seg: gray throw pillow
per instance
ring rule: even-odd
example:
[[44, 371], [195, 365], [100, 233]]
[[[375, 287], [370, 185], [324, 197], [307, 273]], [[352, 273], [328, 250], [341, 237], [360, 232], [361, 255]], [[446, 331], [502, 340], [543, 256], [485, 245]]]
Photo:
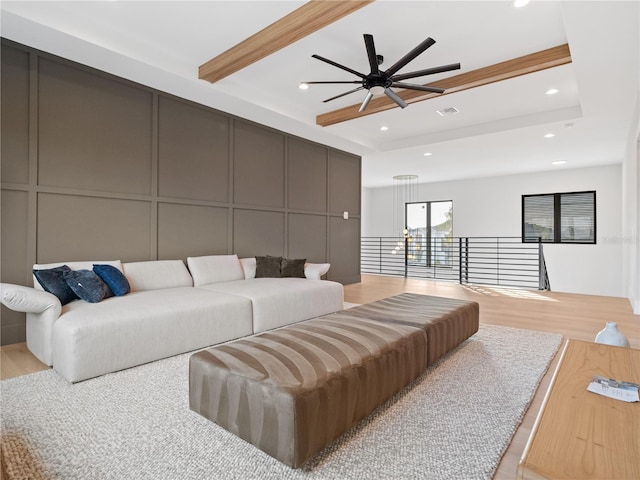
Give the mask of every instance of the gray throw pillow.
[[281, 276], [286, 277], [305, 278], [304, 267], [307, 259], [290, 259], [282, 258], [281, 265]]
[[64, 279], [77, 296], [83, 300], [92, 303], [97, 303], [104, 299], [110, 291], [107, 286], [96, 273], [90, 270], [80, 270], [74, 271], [72, 270], [64, 273]]
[[281, 278], [281, 265], [282, 257], [264, 256], [256, 256], [256, 278]]

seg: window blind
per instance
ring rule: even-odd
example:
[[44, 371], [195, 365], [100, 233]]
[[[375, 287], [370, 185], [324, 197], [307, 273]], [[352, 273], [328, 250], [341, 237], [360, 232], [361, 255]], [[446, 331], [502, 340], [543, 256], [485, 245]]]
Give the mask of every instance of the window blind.
[[538, 238], [542, 238], [542, 241], [554, 241], [554, 194], [549, 195], [539, 195], [525, 196], [523, 201], [524, 233], [525, 241], [538, 241]]
[[582, 193], [562, 194], [560, 196], [561, 242], [595, 243], [595, 192], [586, 192]]
[[537, 242], [540, 238], [542, 242], [557, 243], [596, 243], [596, 191], [576, 192], [533, 195], [522, 195], [522, 242]]

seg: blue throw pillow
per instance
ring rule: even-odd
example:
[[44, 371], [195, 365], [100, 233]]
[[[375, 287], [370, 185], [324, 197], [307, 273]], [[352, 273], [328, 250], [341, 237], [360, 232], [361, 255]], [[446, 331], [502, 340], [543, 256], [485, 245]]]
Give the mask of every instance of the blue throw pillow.
[[130, 286], [128, 281], [122, 272], [112, 265], [100, 264], [93, 264], [93, 270], [106, 284], [115, 296], [121, 296], [130, 292]]
[[66, 265], [61, 266], [49, 269], [37, 270], [33, 270], [33, 274], [44, 290], [56, 296], [60, 301], [62, 306], [74, 300], [78, 299], [78, 297], [65, 281], [64, 277], [64, 273], [72, 270]]
[[90, 270], [80, 270], [74, 271], [72, 270], [64, 273], [64, 279], [77, 296], [86, 301], [92, 303], [98, 303], [106, 297], [108, 288], [98, 275]]

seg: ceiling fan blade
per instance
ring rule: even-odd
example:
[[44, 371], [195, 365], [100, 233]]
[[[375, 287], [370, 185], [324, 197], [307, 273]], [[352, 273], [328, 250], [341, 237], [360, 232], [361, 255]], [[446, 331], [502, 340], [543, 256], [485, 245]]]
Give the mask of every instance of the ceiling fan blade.
[[397, 62], [388, 69], [387, 69], [385, 73], [391, 76], [393, 75], [407, 64], [434, 44], [436, 41], [429, 37], [404, 56]]
[[402, 108], [404, 108], [408, 106], [408, 104], [394, 92], [389, 88], [385, 88], [384, 93], [390, 98], [399, 106]]
[[363, 82], [359, 80], [355, 80], [353, 81], [317, 81], [299, 82], [302, 84], [309, 84], [307, 85], [314, 84], [360, 84]]
[[369, 103], [373, 96], [373, 93], [370, 91], [368, 91], [367, 95], [364, 100], [359, 109], [359, 113], [360, 112], [364, 111], [367, 107]]
[[361, 86], [356, 88], [338, 95], [327, 99], [322, 102], [325, 103], [336, 99], [342, 97], [360, 90], [364, 89], [365, 88]]
[[461, 68], [460, 63], [456, 63], [454, 64], [450, 64], [412, 72], [392, 76], [391, 81], [399, 81], [423, 76], [455, 70]]
[[379, 69], [376, 51], [373, 36], [369, 34], [364, 34], [364, 39], [371, 71], [372, 74], [379, 74]]
[[339, 64], [333, 61], [320, 56], [313, 54], [312, 57], [324, 62], [341, 69], [351, 73], [363, 79], [367, 76], [363, 74], [347, 67]]
[[400, 82], [394, 82], [390, 85], [393, 87], [414, 90], [429, 92], [436, 93], [444, 93], [445, 89], [434, 87], [419, 85], [402, 83]]

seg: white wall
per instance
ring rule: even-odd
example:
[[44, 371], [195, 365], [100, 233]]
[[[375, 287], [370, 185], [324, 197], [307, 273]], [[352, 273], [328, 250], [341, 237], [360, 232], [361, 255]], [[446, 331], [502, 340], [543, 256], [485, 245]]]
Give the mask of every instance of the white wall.
[[[551, 172], [436, 183], [421, 183], [417, 201], [453, 200], [453, 236], [521, 236], [521, 195], [526, 194], [554, 193], [591, 190], [596, 190], [597, 245], [573, 245], [545, 244], [544, 251], [552, 290], [566, 292], [612, 296], [627, 296], [623, 287], [622, 270], [622, 198], [621, 194], [622, 174], [620, 165], [580, 169], [560, 169]], [[393, 231], [393, 187], [363, 189], [362, 236], [394, 236], [399, 233]]]
[[[630, 104], [634, 104], [625, 154], [622, 167], [622, 177], [623, 217], [622, 221], [623, 237], [623, 266], [622, 271], [623, 277], [624, 293], [630, 301], [635, 314], [640, 315], [640, 73], [638, 67], [634, 71], [638, 88], [634, 99], [629, 99]], [[640, 40], [637, 26], [635, 30], [635, 42], [629, 42], [628, 49], [635, 49], [635, 58], [637, 63]], [[637, 13], [636, 26], [640, 23], [640, 9], [636, 9]]]
[[640, 175], [640, 132], [639, 130], [636, 145], [636, 157], [631, 159], [635, 164], [635, 202], [635, 227], [630, 236], [632, 240], [628, 246], [631, 252], [629, 281], [629, 299], [632, 304], [634, 313], [640, 316], [640, 181], [638, 178]]
[[635, 125], [630, 134], [622, 168], [622, 184], [623, 206], [622, 213], [623, 243], [623, 282], [625, 286], [624, 295], [628, 297], [632, 305], [635, 314], [640, 314], [640, 182], [639, 178], [640, 172], [640, 100], [636, 102]]

